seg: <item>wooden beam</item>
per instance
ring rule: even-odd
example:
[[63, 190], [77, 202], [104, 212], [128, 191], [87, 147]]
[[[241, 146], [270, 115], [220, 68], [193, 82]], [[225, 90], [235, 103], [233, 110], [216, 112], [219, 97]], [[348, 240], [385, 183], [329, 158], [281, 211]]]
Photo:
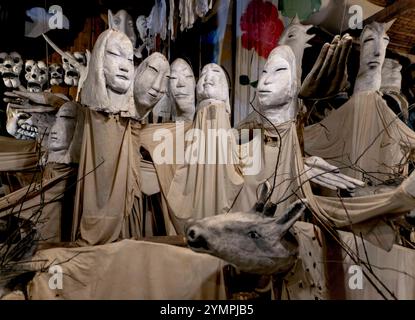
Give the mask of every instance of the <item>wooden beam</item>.
[[407, 11], [415, 8], [415, 0], [396, 0], [395, 2], [388, 6], [371, 16], [364, 20], [364, 25], [369, 24], [374, 21], [382, 23], [386, 23], [396, 18], [400, 15]]

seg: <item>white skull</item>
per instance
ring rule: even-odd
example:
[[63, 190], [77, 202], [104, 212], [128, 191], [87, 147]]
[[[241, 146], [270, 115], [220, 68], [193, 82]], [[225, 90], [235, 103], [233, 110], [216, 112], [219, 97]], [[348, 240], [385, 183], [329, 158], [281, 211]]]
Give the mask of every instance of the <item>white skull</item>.
[[83, 52], [74, 52], [74, 57], [77, 61], [79, 63], [86, 66], [86, 54]]
[[37, 139], [42, 142], [43, 147], [47, 145], [50, 129], [53, 124], [55, 117], [52, 113], [44, 112], [46, 113], [37, 113], [29, 114], [31, 113], [21, 112], [20, 110], [12, 108], [8, 105], [6, 112], [7, 116], [7, 120], [6, 129], [9, 134], [13, 136], [17, 139], [24, 140], [32, 140]]
[[[76, 68], [74, 64], [65, 57], [62, 58], [63, 64], [63, 68], [65, 72], [64, 79], [65, 84], [69, 85], [70, 86], [77, 86], [79, 81], [80, 74], [78, 69]], [[66, 54], [70, 55], [73, 59], [80, 63], [84, 65], [86, 65], [86, 57], [84, 53], [80, 52], [74, 52], [73, 54], [70, 52], [66, 52]]]
[[9, 134], [20, 140], [29, 140], [36, 139], [38, 132], [38, 128], [32, 124], [31, 115], [11, 108], [7, 108], [7, 123], [6, 128]]
[[2, 76], [5, 86], [9, 88], [17, 88], [20, 84], [19, 78], [23, 65], [23, 61], [19, 53], [15, 52], [11, 52], [10, 54], [4, 53], [0, 53], [0, 75]]
[[50, 85], [60, 85], [63, 81], [64, 70], [63, 69], [61, 64], [54, 63], [49, 66], [49, 71]]
[[42, 61], [27, 60], [25, 66], [25, 78], [27, 81], [27, 88], [29, 92], [43, 92], [43, 87], [48, 81], [48, 69], [45, 63]]

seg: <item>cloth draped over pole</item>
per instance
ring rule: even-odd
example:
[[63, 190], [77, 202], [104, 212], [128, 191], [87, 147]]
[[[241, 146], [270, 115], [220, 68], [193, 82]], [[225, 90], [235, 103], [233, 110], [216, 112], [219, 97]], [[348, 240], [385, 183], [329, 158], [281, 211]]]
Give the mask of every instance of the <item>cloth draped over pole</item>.
[[38, 160], [39, 155], [36, 149], [36, 141], [18, 140], [14, 138], [4, 137], [0, 137], [0, 171], [17, 171], [21, 170], [32, 169], [36, 167], [39, 159]]
[[414, 155], [415, 143], [415, 133], [400, 120], [389, 108], [378, 92], [368, 91], [353, 95], [350, 100], [319, 123], [306, 127], [304, 131], [305, 149], [306, 154], [322, 157], [340, 168], [343, 173], [355, 178], [363, 180], [368, 180], [375, 185], [398, 176], [407, 174], [407, 164], [410, 157]]
[[136, 121], [116, 115], [109, 115], [86, 108], [83, 142], [79, 169], [75, 203], [73, 232], [72, 237], [74, 241], [80, 234], [79, 244], [100, 244], [112, 242], [118, 239], [124, 231], [133, 208], [135, 197], [140, 198], [139, 187], [139, 159], [138, 148], [132, 135], [138, 134], [139, 130], [132, 129], [141, 125]]

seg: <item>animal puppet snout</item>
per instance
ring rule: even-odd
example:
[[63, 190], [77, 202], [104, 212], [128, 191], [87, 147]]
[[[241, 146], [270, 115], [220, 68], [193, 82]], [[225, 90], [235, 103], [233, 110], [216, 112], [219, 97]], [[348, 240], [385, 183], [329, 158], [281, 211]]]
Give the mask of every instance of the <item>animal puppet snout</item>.
[[185, 232], [188, 244], [192, 249], [204, 251], [202, 250], [208, 250], [209, 248], [207, 240], [202, 229], [192, 222], [191, 222], [187, 224]]

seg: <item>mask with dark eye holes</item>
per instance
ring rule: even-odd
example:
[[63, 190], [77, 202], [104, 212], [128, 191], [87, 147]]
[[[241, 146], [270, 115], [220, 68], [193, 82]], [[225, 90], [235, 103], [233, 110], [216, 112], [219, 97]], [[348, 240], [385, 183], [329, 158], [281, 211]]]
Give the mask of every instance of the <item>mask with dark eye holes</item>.
[[[80, 74], [79, 70], [72, 64], [68, 60], [68, 59], [64, 57], [62, 58], [64, 73], [64, 83], [69, 86], [78, 86]], [[85, 53], [81, 52], [77, 52], [71, 53], [72, 52], [67, 52], [65, 53], [71, 56], [82, 65], [86, 65], [86, 57]]]
[[2, 52], [4, 53], [0, 53], [0, 74], [6, 87], [9, 88], [18, 88], [20, 84], [20, 80], [19, 77], [22, 70], [23, 65], [23, 61], [19, 53], [15, 52], [8, 53]]
[[60, 64], [54, 63], [49, 66], [49, 71], [50, 85], [58, 85], [62, 84], [63, 80], [64, 71], [62, 65]]
[[27, 60], [25, 64], [25, 78], [27, 81], [27, 90], [30, 92], [42, 92], [44, 86], [48, 81], [48, 69], [45, 63], [42, 61]]

